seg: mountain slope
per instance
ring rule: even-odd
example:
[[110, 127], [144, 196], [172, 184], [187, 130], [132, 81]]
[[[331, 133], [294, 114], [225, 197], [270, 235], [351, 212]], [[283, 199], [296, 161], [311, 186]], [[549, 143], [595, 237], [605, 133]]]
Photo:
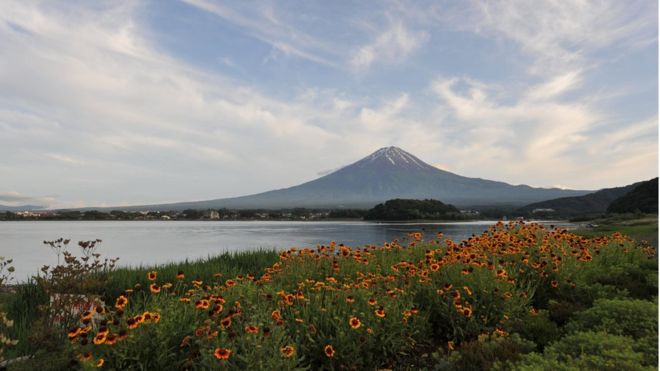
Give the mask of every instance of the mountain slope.
[[283, 208], [302, 207], [333, 208], [348, 207], [367, 208], [390, 199], [398, 198], [415, 199], [436, 199], [459, 206], [478, 205], [523, 205], [533, 202], [566, 196], [586, 195], [587, 191], [535, 188], [524, 185], [515, 186], [502, 182], [465, 177], [435, 168], [407, 152], [395, 147], [385, 147], [352, 164], [320, 178], [292, 187], [241, 197], [204, 201], [134, 207], [127, 209], [178, 210], [190, 208]]
[[33, 205], [7, 206], [9, 205], [0, 205], [0, 212], [9, 211], [13, 212], [24, 211], [42, 210], [46, 207], [43, 206]]
[[647, 213], [658, 213], [658, 177], [644, 182], [639, 183], [630, 191], [624, 195], [612, 201], [606, 210], [609, 212], [621, 213], [641, 211]]
[[565, 197], [529, 204], [517, 210], [515, 214], [524, 215], [531, 215], [535, 209], [552, 209], [555, 210], [548, 215], [561, 216], [567, 217], [588, 214], [594, 214], [606, 212], [609, 205], [615, 200], [633, 190], [639, 183], [635, 183], [627, 186], [603, 189], [596, 192], [581, 196], [575, 197]]

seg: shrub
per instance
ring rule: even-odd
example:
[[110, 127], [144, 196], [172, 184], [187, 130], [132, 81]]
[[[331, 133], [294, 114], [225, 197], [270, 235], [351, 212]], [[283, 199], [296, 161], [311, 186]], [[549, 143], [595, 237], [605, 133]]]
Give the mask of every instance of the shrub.
[[643, 354], [634, 351], [632, 345], [634, 340], [629, 337], [614, 335], [603, 332], [578, 332], [566, 336], [546, 348], [543, 354], [535, 353], [523, 356], [519, 362], [498, 363], [494, 369], [503, 370], [608, 370], [614, 371], [625, 370], [649, 370], [655, 368], [642, 366]]
[[536, 350], [543, 351], [544, 347], [548, 344], [559, 339], [561, 336], [561, 332], [557, 324], [549, 319], [548, 311], [543, 310], [539, 312], [532, 312], [528, 315], [521, 318], [517, 318], [511, 321], [510, 322], [508, 327], [510, 332], [518, 334], [524, 339], [531, 341], [536, 344]]
[[525, 354], [531, 352], [536, 348], [535, 344], [522, 338], [516, 334], [509, 337], [495, 337], [483, 338], [461, 344], [459, 350], [453, 353], [448, 357], [449, 365], [448, 369], [454, 370], [475, 371], [488, 370], [497, 362], [516, 361]]
[[587, 331], [603, 331], [615, 335], [627, 336], [635, 339], [633, 349], [644, 354], [646, 365], [657, 365], [658, 323], [657, 319], [658, 311], [657, 303], [641, 300], [597, 300], [593, 307], [576, 314], [566, 326], [566, 330], [570, 332]]

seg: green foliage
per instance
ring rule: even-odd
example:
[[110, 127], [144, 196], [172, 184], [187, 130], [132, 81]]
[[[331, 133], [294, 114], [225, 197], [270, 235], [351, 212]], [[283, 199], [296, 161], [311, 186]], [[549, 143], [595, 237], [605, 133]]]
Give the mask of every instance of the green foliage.
[[[5, 350], [9, 347], [15, 346], [18, 342], [9, 335], [11, 329], [14, 325], [14, 321], [10, 319], [4, 311], [0, 311], [0, 362], [4, 361], [4, 356]], [[7, 282], [11, 280], [11, 275], [14, 271], [14, 267], [12, 265], [12, 259], [5, 259], [5, 257], [0, 257], [0, 289], [3, 289]]]
[[603, 332], [578, 332], [567, 336], [547, 347], [543, 354], [534, 353], [523, 356], [519, 362], [509, 362], [496, 365], [495, 370], [518, 370], [522, 371], [533, 370], [593, 370], [615, 371], [624, 370], [650, 370], [655, 368], [642, 366], [643, 354], [636, 352], [633, 348], [633, 338], [614, 335]]
[[393, 199], [377, 205], [371, 209], [364, 215], [364, 220], [397, 220], [434, 219], [462, 219], [460, 212], [455, 206], [442, 203], [441, 201], [429, 199], [422, 200], [408, 199]]
[[[657, 270], [655, 251], [617, 234], [604, 238], [588, 239], [557, 229], [547, 230], [537, 224], [497, 224], [483, 234], [458, 243], [441, 238], [426, 240], [417, 232], [400, 242], [354, 248], [333, 244], [303, 250], [240, 252], [194, 262], [184, 262], [155, 267], [124, 268], [111, 271], [81, 269], [84, 264], [65, 254], [65, 271], [72, 274], [45, 275], [30, 285], [18, 286], [10, 311], [36, 317], [27, 328], [30, 353], [37, 356], [27, 364], [39, 369], [51, 353], [54, 366], [73, 361], [88, 369], [101, 362], [109, 369], [396, 369], [473, 370], [490, 369], [549, 370], [604, 369], [641, 370], [655, 363], [657, 351], [657, 303], [629, 298], [650, 296]], [[72, 327], [64, 329], [49, 322], [51, 308], [37, 309], [27, 302], [30, 295], [52, 308], [48, 295], [54, 289], [100, 296], [106, 304], [96, 303], [90, 316], [72, 316]], [[60, 244], [52, 243], [56, 253], [63, 254]], [[640, 281], [633, 285], [625, 281], [632, 276]]]
[[137, 285], [148, 288], [147, 272], [158, 271], [159, 277], [165, 282], [176, 282], [178, 272], [183, 272], [189, 280], [195, 279], [210, 282], [216, 279], [215, 275], [219, 274], [224, 277], [233, 277], [240, 274], [257, 274], [277, 261], [279, 256], [275, 250], [251, 250], [245, 251], [226, 252], [217, 256], [191, 261], [176, 262], [157, 266], [146, 266], [119, 268], [115, 269], [105, 285], [99, 292], [107, 301], [115, 298], [122, 292]]
[[444, 362], [438, 362], [440, 366], [434, 369], [438, 370], [450, 370], [475, 371], [488, 370], [494, 365], [492, 364], [510, 361], [515, 362], [525, 354], [535, 350], [535, 344], [516, 335], [504, 338], [500, 337], [485, 337], [462, 344], [458, 351], [451, 352]]
[[547, 344], [558, 339], [561, 335], [561, 331], [557, 323], [550, 319], [548, 311], [543, 310], [536, 314], [532, 314], [513, 319], [508, 323], [508, 328], [511, 333], [519, 334], [522, 338], [530, 341], [534, 343], [537, 351], [542, 351]]
[[633, 349], [644, 355], [646, 365], [657, 365], [658, 321], [658, 303], [641, 300], [626, 300], [618, 299], [610, 300], [602, 299], [595, 302], [593, 307], [576, 314], [565, 328], [569, 332], [588, 331], [600, 331], [615, 335], [627, 336], [635, 339]]

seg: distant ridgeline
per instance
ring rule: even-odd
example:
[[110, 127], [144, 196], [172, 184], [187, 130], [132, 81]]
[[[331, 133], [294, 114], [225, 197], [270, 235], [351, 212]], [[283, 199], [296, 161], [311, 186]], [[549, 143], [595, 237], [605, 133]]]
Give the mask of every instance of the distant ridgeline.
[[607, 211], [611, 213], [628, 213], [633, 212], [654, 213], [658, 213], [658, 178], [656, 178], [640, 183], [631, 191], [615, 200], [608, 206]]
[[420, 200], [410, 199], [393, 199], [377, 205], [368, 211], [364, 216], [364, 220], [415, 220], [419, 219], [440, 220], [452, 220], [465, 218], [457, 208], [452, 205], [446, 204], [440, 201], [431, 199]]
[[627, 186], [603, 189], [583, 196], [558, 198], [530, 204], [516, 210], [513, 215], [537, 217], [571, 217], [596, 215], [606, 213], [629, 213], [633, 212], [658, 213], [658, 177], [650, 180], [636, 183]]

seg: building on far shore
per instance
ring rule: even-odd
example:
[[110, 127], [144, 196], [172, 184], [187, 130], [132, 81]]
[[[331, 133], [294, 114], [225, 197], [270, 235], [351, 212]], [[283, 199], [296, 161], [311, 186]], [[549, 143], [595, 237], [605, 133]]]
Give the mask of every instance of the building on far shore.
[[219, 220], [220, 218], [220, 213], [216, 210], [208, 210], [203, 213], [204, 218], [207, 218], [211, 220]]

